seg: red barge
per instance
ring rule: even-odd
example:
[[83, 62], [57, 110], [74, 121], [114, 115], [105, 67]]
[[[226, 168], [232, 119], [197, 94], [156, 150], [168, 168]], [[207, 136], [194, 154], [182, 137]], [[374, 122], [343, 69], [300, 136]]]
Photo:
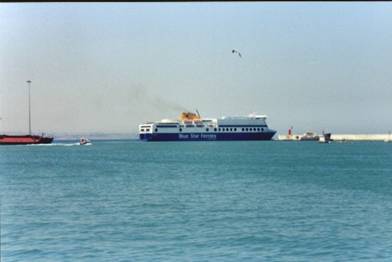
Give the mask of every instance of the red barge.
[[15, 145], [36, 144], [48, 144], [52, 143], [54, 137], [35, 135], [0, 135], [0, 145]]
[[29, 114], [29, 134], [27, 135], [0, 135], [0, 145], [17, 145], [38, 144], [48, 144], [52, 143], [53, 139], [53, 137], [42, 135], [32, 135], [31, 128], [31, 118], [30, 93], [30, 89], [31, 81], [29, 80], [27, 81], [28, 85], [29, 97], [28, 96]]

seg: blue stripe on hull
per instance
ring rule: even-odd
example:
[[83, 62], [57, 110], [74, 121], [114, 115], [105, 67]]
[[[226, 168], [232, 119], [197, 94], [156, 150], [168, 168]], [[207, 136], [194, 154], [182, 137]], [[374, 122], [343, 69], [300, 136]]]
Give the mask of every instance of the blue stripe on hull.
[[141, 140], [150, 141], [213, 141], [236, 140], [271, 140], [276, 132], [262, 132], [264, 133], [258, 132], [260, 133], [162, 133], [144, 134], [140, 134], [139, 137]]

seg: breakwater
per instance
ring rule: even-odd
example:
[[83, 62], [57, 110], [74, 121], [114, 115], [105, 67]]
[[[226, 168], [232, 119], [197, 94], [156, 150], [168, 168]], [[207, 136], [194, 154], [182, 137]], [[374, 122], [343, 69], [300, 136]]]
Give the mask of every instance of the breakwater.
[[[392, 135], [390, 134], [331, 134], [331, 139], [335, 141], [392, 141]], [[305, 135], [299, 134], [292, 134], [290, 135], [280, 135], [278, 136], [278, 140], [285, 141], [301, 141], [301, 138]], [[319, 135], [320, 137], [323, 135]]]

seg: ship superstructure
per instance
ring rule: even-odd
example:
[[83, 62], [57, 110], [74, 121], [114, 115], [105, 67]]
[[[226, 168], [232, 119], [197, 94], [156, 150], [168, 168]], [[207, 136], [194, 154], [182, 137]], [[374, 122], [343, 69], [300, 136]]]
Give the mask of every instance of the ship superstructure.
[[139, 137], [141, 140], [152, 141], [196, 141], [235, 140], [271, 140], [276, 131], [269, 128], [266, 123], [266, 115], [261, 115], [251, 114], [247, 116], [233, 116], [217, 118], [201, 118], [200, 115], [190, 112], [183, 112], [180, 116], [178, 120], [173, 120], [165, 119], [155, 122], [149, 122], [139, 125]]

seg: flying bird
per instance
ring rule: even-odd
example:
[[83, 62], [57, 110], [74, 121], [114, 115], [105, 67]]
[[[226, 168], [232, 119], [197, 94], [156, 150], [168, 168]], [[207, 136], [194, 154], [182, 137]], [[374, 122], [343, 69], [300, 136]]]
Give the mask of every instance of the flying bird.
[[242, 56], [240, 52], [234, 49], [232, 51], [233, 55], [235, 53], [237, 53], [240, 58], [242, 58]]

